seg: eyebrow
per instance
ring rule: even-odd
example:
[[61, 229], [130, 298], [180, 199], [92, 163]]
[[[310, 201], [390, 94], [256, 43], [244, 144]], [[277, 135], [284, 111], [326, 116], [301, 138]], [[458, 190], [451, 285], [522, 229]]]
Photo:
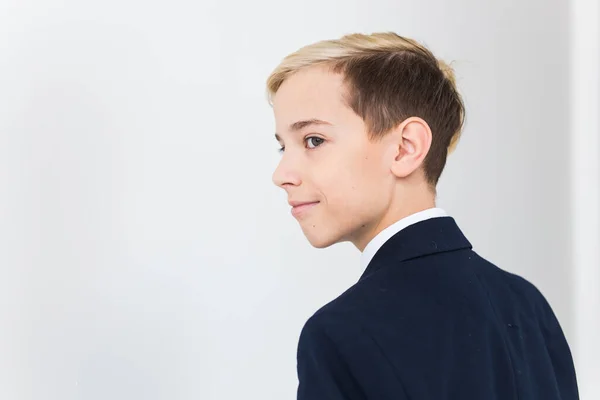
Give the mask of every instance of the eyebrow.
[[[293, 132], [296, 132], [303, 129], [309, 126], [316, 125], [326, 125], [331, 126], [332, 124], [326, 121], [312, 118], [314, 119], [303, 120], [297, 121], [289, 125], [289, 130]], [[280, 138], [279, 134], [275, 133], [275, 138], [279, 141], [281, 141], [281, 136]]]

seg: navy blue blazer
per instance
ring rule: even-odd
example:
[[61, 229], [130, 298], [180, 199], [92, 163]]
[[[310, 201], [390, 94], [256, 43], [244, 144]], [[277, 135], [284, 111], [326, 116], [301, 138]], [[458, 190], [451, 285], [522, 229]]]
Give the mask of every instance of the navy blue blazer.
[[558, 321], [546, 299], [531, 283], [520, 277], [502, 270], [479, 256], [451, 217], [442, 217], [419, 222], [400, 231], [379, 249], [358, 282], [334, 300], [317, 311], [306, 323], [301, 332], [297, 356], [298, 389], [297, 398], [302, 400], [578, 400], [578, 391], [571, 353]]

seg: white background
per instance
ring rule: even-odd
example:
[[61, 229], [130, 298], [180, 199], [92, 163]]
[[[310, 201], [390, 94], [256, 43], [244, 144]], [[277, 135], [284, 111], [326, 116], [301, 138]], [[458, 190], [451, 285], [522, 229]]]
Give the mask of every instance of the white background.
[[600, 352], [595, 336], [600, 329], [599, 200], [600, 181], [598, 128], [600, 51], [598, 2], [581, 0], [427, 1], [382, 0], [236, 1], [68, 1], [0, 0], [0, 399], [294, 399], [296, 387], [296, 344], [302, 324], [316, 309], [354, 283], [361, 274], [358, 252], [347, 243], [323, 250], [311, 249], [290, 214], [283, 194], [270, 183], [278, 158], [272, 113], [265, 99], [265, 79], [281, 58], [304, 44], [353, 32], [392, 31], [418, 39], [455, 67], [467, 108], [467, 126], [457, 152], [451, 156], [439, 188], [439, 205], [454, 215], [478, 252], [503, 268], [532, 280], [552, 303], [575, 354], [583, 400], [600, 398]]

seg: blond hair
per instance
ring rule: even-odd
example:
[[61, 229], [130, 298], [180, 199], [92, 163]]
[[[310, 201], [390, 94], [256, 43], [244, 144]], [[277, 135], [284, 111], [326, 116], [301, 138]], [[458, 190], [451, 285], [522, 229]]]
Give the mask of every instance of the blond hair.
[[460, 137], [464, 121], [465, 108], [457, 88], [454, 70], [443, 61], [438, 59], [424, 46], [412, 39], [400, 36], [391, 31], [367, 35], [358, 33], [346, 35], [338, 39], [320, 41], [301, 48], [283, 59], [267, 79], [267, 90], [270, 103], [284, 81], [297, 71], [308, 67], [322, 65], [330, 68], [332, 72], [343, 74], [348, 91], [346, 98], [348, 105], [365, 121], [372, 139], [380, 137], [411, 116], [424, 118], [432, 130], [432, 145], [424, 163], [425, 174], [429, 182], [435, 186], [444, 168], [447, 156], [455, 147]]

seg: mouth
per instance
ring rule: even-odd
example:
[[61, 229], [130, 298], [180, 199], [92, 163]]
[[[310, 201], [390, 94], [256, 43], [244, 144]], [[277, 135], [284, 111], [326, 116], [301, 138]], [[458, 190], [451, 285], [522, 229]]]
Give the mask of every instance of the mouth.
[[296, 218], [298, 218], [305, 214], [308, 211], [318, 204], [319, 204], [319, 201], [315, 201], [313, 202], [291, 202], [289, 203], [292, 207], [291, 211], [292, 215]]

